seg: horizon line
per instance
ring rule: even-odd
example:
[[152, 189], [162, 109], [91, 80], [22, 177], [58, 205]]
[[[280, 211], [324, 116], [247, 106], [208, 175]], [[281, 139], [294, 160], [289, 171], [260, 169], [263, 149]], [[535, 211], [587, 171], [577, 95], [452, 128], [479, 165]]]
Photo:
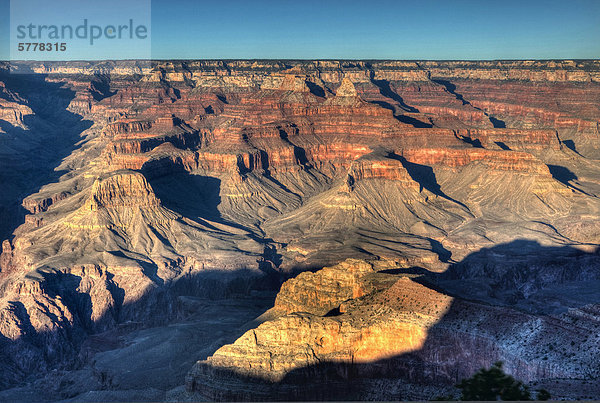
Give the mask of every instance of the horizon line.
[[509, 58], [487, 59], [396, 59], [385, 58], [383, 59], [371, 58], [357, 58], [353, 59], [349, 58], [316, 58], [312, 59], [308, 58], [168, 58], [146, 59], [92, 59], [62, 60], [0, 60], [0, 63], [58, 63], [81, 62], [114, 62], [118, 61], [127, 62], [153, 62], [176, 61], [283, 61], [300, 62], [323, 61], [346, 61], [369, 62], [394, 61], [401, 62], [450, 62], [454, 61], [461, 62], [478, 62], [511, 61], [577, 61], [600, 62], [600, 57], [596, 58], [535, 58], [513, 59]]

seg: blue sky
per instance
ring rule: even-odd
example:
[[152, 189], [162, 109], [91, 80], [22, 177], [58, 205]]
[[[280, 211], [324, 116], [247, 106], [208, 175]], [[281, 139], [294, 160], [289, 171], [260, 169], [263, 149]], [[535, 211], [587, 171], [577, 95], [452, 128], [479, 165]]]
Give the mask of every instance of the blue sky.
[[[318, 0], [209, 0], [148, 0], [152, 5], [152, 59], [220, 59], [224, 58], [307, 59], [519, 59], [600, 58], [600, 0], [572, 0], [566, 1], [544, 0], [497, 1], [449, 0]], [[9, 58], [9, 0], [0, 0], [0, 60]], [[47, 1], [49, 8], [54, 2]], [[91, 59], [94, 54], [85, 55]]]

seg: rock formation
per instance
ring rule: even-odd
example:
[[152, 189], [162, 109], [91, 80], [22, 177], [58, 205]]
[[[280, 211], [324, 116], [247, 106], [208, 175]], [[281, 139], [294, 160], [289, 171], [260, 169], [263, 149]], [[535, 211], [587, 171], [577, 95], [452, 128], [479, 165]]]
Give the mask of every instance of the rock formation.
[[[575, 377], [599, 351], [588, 339], [588, 354], [561, 373], [568, 356], [544, 357], [533, 344], [550, 337], [555, 325], [565, 329], [566, 354], [576, 354], [568, 345], [581, 342], [572, 318], [581, 317], [586, 329], [593, 329], [596, 309], [586, 290], [597, 280], [597, 249], [600, 244], [600, 62], [560, 61], [403, 62], [399, 61], [292, 61], [35, 62], [0, 66], [0, 329], [2, 388], [18, 385], [33, 371], [41, 376], [58, 365], [68, 368], [88, 336], [113, 330], [130, 321], [160, 326], [187, 315], [180, 297], [238, 297], [258, 290], [274, 292], [282, 281], [308, 270], [283, 285], [264, 324], [218, 352], [192, 371], [189, 389], [204, 388], [212, 399], [250, 395], [224, 395], [212, 380], [220, 370], [255, 379], [259, 398], [295, 397], [293, 376], [305, 377], [304, 369], [331, 362], [336, 381], [345, 388], [347, 376], [337, 377], [355, 359], [361, 373], [389, 376], [372, 361], [403, 370], [409, 383], [420, 377], [450, 382], [500, 357], [508, 370], [528, 381]], [[433, 287], [408, 276], [382, 272], [415, 267], [426, 270]], [[516, 349], [507, 347], [523, 335], [516, 328], [526, 325], [537, 335]], [[399, 398], [379, 395], [373, 383], [361, 384], [364, 398]], [[495, 315], [506, 315], [509, 331], [492, 327]], [[492, 326], [486, 331], [455, 333], [456, 329], [478, 328], [479, 322]], [[554, 260], [542, 266], [534, 258], [539, 254], [552, 255]], [[450, 358], [441, 339], [462, 352]], [[315, 344], [318, 333], [336, 340]], [[8, 74], [10, 67], [34, 74]], [[274, 338], [284, 328], [290, 340]], [[420, 362], [411, 373], [407, 358]], [[567, 299], [559, 284], [575, 292]], [[260, 368], [276, 368], [273, 379]], [[469, 366], [456, 364], [470, 356]], [[251, 344], [255, 333], [262, 343]], [[428, 398], [414, 393], [403, 397]]]
[[[531, 315], [506, 307], [497, 307], [451, 297], [428, 285], [429, 278], [397, 270], [383, 269], [393, 264], [370, 263], [351, 259], [335, 266], [325, 268], [315, 273], [304, 273], [284, 283], [272, 310], [264, 315], [267, 320], [256, 328], [248, 331], [233, 343], [222, 347], [206, 360], [198, 362], [187, 376], [186, 385], [188, 391], [212, 400], [252, 400], [329, 399], [333, 398], [366, 399], [378, 378], [392, 378], [417, 383], [437, 383], [452, 391], [452, 385], [479, 368], [500, 360], [507, 363], [512, 373], [528, 382], [541, 382], [549, 378], [581, 378], [581, 372], [597, 378], [597, 352], [581, 351], [579, 343], [589, 344], [598, 325], [596, 314], [577, 329], [570, 327], [574, 314], [551, 317]], [[431, 399], [426, 387], [421, 386], [421, 394], [397, 395], [381, 390], [378, 396], [389, 399]], [[553, 386], [554, 396], [565, 394], [559, 387]], [[598, 308], [590, 305], [589, 309], [596, 313]]]

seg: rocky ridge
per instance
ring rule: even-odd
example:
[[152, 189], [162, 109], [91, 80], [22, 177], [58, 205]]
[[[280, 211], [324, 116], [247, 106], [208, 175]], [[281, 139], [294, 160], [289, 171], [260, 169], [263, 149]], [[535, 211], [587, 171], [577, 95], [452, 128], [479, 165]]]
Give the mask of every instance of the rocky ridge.
[[[594, 372], [597, 352], [589, 354], [578, 347], [581, 343], [589, 344], [598, 325], [596, 316], [578, 329], [568, 328], [573, 318], [569, 315], [551, 317], [527, 314], [507, 307], [501, 308], [453, 297], [434, 289], [427, 278], [397, 267], [394, 263], [377, 261], [371, 263], [351, 259], [334, 266], [325, 268], [315, 273], [304, 273], [284, 283], [272, 309], [263, 315], [265, 322], [244, 334], [232, 344], [223, 346], [207, 359], [197, 363], [187, 376], [186, 385], [188, 392], [213, 400], [255, 400], [355, 398], [364, 399], [370, 384], [381, 378], [390, 378], [400, 382], [421, 384], [421, 394], [390, 395], [381, 390], [379, 396], [394, 400], [436, 398], [425, 385], [445, 385], [446, 391], [453, 391], [453, 385], [479, 368], [500, 360], [505, 362], [510, 372], [531, 384], [573, 378], [581, 381]], [[553, 396], [567, 396], [561, 388], [554, 385]], [[597, 306], [590, 305], [588, 309], [597, 310]], [[562, 361], [568, 356], [569, 366]], [[496, 322], [501, 316], [502, 324]]]

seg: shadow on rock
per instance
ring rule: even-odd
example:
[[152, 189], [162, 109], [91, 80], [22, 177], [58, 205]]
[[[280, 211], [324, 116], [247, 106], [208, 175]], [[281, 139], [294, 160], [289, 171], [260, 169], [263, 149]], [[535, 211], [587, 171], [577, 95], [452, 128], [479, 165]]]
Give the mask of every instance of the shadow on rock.
[[0, 183], [10, 183], [11, 186], [2, 188], [4, 193], [0, 202], [0, 239], [7, 239], [17, 227], [24, 223], [27, 212], [21, 205], [24, 198], [40, 190], [43, 185], [57, 181], [65, 172], [55, 169], [65, 157], [69, 155], [78, 147], [77, 143], [81, 140], [81, 134], [92, 125], [91, 121], [83, 120], [81, 116], [68, 110], [70, 103], [75, 97], [75, 91], [64, 87], [62, 83], [47, 82], [45, 74], [0, 74], [0, 80], [5, 84], [7, 89], [16, 92], [21, 98], [23, 103], [33, 110], [33, 115], [24, 115], [23, 120], [26, 129], [0, 121], [0, 128], [7, 133], [0, 136], [6, 136], [0, 147], [11, 150], [11, 157], [0, 162]]
[[[534, 391], [538, 385], [549, 390], [554, 398], [599, 398], [600, 388], [580, 387], [600, 377], [596, 362], [599, 353], [593, 337], [599, 330], [600, 309], [597, 291], [600, 287], [600, 256], [598, 252], [586, 253], [571, 246], [545, 247], [533, 241], [518, 240], [472, 253], [440, 275], [417, 267], [387, 270], [382, 273], [403, 276], [410, 275], [417, 283], [454, 297], [449, 307], [436, 323], [427, 329], [426, 337], [421, 347], [411, 352], [366, 362], [356, 360], [335, 362], [317, 359], [318, 364], [292, 369], [278, 382], [267, 381], [269, 370], [241, 368], [237, 369], [213, 366], [208, 362], [199, 363], [188, 376], [187, 389], [212, 400], [425, 400], [455, 392], [454, 384], [497, 361], [503, 361], [507, 372], [529, 384]], [[332, 324], [351, 319], [338, 309], [325, 316]], [[264, 363], [277, 366], [278, 357], [266, 357]], [[338, 351], [343, 357], [351, 352]], [[313, 351], [322, 351], [316, 344]], [[255, 338], [262, 337], [257, 330]]]
[[[29, 277], [25, 280], [35, 284], [30, 288], [39, 290], [31, 297], [40, 302], [39, 308], [43, 311], [45, 305], [52, 307], [64, 307], [69, 311], [61, 318], [49, 311], [45, 316], [30, 306], [27, 310], [22, 302], [11, 302], [21, 335], [10, 339], [3, 336], [0, 340], [0, 380], [0, 400], [43, 399], [59, 400], [69, 398], [93, 390], [137, 389], [158, 388], [164, 391], [184, 383], [184, 375], [197, 360], [204, 359], [224, 344], [231, 343], [248, 329], [252, 321], [273, 305], [280, 282], [279, 276], [271, 278], [256, 270], [207, 270], [182, 274], [171, 282], [159, 284], [150, 281], [135, 300], [127, 300], [124, 290], [113, 281], [113, 276], [109, 272], [76, 275], [49, 269]], [[89, 372], [91, 367], [94, 376], [88, 375], [84, 384], [69, 387], [80, 374]], [[47, 321], [47, 331], [40, 331], [40, 320]], [[12, 389], [22, 383], [20, 388]]]

